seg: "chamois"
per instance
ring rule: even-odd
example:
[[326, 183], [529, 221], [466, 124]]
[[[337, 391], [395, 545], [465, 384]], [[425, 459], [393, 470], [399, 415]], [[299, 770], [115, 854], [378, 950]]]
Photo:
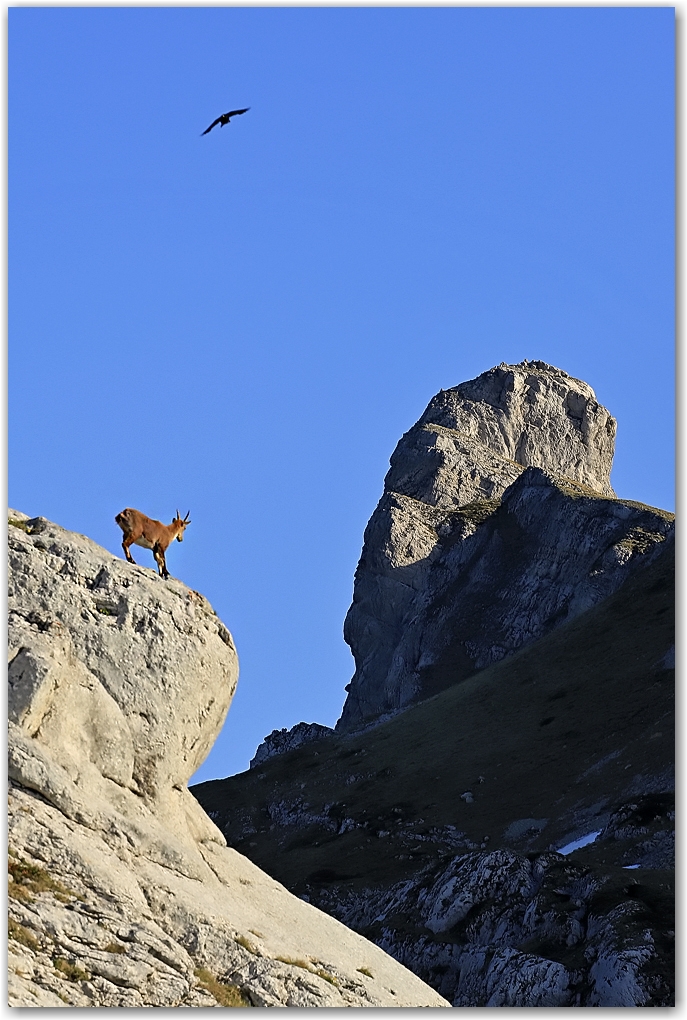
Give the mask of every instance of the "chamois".
[[177, 508], [176, 516], [170, 524], [166, 525], [157, 520], [152, 519], [135, 509], [127, 508], [115, 516], [115, 520], [124, 533], [122, 545], [126, 558], [131, 564], [135, 562], [128, 548], [133, 544], [152, 550], [161, 577], [170, 578], [165, 561], [165, 551], [173, 540], [182, 541], [185, 528], [190, 524], [189, 513], [182, 520]]

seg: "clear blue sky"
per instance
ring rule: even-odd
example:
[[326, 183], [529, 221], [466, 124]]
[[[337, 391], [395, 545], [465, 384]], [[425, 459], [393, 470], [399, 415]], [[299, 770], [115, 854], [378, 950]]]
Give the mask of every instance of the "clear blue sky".
[[[197, 779], [221, 777], [244, 769], [265, 733], [303, 720], [335, 724], [354, 665], [341, 634], [365, 527], [381, 493], [389, 455], [434, 394], [501, 363], [541, 358], [588, 382], [620, 423], [612, 482], [620, 496], [673, 508], [674, 11], [670, 8], [25, 8], [9, 10], [9, 235], [10, 505], [81, 532], [121, 555], [114, 514], [129, 504], [163, 520], [190, 509], [193, 524], [167, 558], [172, 573], [206, 595], [235, 636], [241, 663], [240, 685], [223, 732]], [[204, 137], [199, 134], [222, 112], [245, 105], [251, 112]], [[153, 566], [152, 555], [139, 549], [138, 561]]]

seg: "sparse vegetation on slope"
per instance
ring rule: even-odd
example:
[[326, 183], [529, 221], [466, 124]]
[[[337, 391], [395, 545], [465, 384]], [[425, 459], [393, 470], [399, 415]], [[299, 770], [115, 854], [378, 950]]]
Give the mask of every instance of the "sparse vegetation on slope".
[[[386, 892], [423, 874], [430, 876], [456, 856], [508, 848], [530, 860], [587, 832], [603, 829], [604, 835], [572, 856], [578, 882], [600, 887], [584, 904], [583, 917], [618, 915], [620, 928], [651, 931], [659, 953], [651, 965], [660, 971], [663, 1004], [672, 979], [672, 874], [670, 867], [673, 822], [671, 787], [674, 697], [671, 649], [674, 641], [673, 540], [662, 543], [661, 555], [605, 601], [507, 659], [360, 735], [327, 737], [314, 747], [304, 746], [226, 780], [206, 783], [192, 789], [234, 846], [297, 893], [326, 908], [394, 952], [391, 931], [408, 933], [418, 921], [405, 916], [402, 898], [390, 915], [380, 907]], [[544, 934], [535, 934], [519, 949], [584, 972], [586, 942], [556, 948]], [[438, 944], [462, 934], [434, 936], [424, 928], [422, 936]], [[552, 865], [552, 890], [566, 884]], [[412, 968], [412, 953], [401, 959]], [[556, 894], [546, 893], [554, 910]], [[646, 867], [624, 870], [644, 860]]]
[[218, 979], [205, 968], [199, 968], [194, 972], [200, 986], [214, 996], [221, 1007], [249, 1007], [251, 1004], [238, 987], [230, 983], [224, 982]]
[[51, 892], [55, 897], [63, 902], [68, 902], [75, 894], [60, 882], [52, 878], [46, 870], [37, 865], [21, 859], [13, 855], [9, 855], [8, 864], [8, 871], [10, 879], [8, 886], [8, 895], [13, 898], [31, 902], [34, 896], [42, 892]]

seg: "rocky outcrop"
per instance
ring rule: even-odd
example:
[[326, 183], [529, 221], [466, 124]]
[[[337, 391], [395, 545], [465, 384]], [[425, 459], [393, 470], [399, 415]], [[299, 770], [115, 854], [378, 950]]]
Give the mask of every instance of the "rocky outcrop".
[[609, 483], [616, 424], [585, 383], [539, 361], [512, 366], [502, 365], [473, 380], [435, 396], [417, 424], [398, 442], [385, 483], [385, 491], [367, 527], [343, 634], [355, 657], [356, 669], [337, 730], [350, 733], [437, 692], [437, 676], [450, 662], [455, 683], [520, 648], [611, 594], [670, 532], [672, 515], [616, 498]]
[[46, 520], [9, 511], [9, 826], [10, 880], [9, 1003], [14, 1006], [134, 1007], [139, 1006], [444, 1006], [448, 1003], [383, 951], [293, 895], [232, 849], [186, 788], [187, 780], [204, 759], [224, 720], [236, 686], [239, 665], [231, 636], [204, 598], [177, 580], [163, 581], [150, 569], [126, 564], [88, 540]]
[[[379, 944], [418, 973], [458, 1007], [568, 1007], [671, 1006], [672, 986], [656, 965], [660, 935], [642, 900], [639, 881], [634, 882], [637, 898], [626, 894], [634, 889], [631, 874], [619, 882], [597, 874], [583, 864], [549, 853], [527, 856], [507, 849], [463, 854], [379, 895], [333, 895], [324, 890], [318, 901], [355, 930], [376, 930]], [[430, 934], [410, 933], [413, 926]], [[403, 924], [399, 924], [399, 908], [402, 903]]]
[[[84, 789], [84, 800], [107, 799], [122, 790], [139, 800], [159, 806], [182, 791], [189, 776], [205, 759], [230, 706], [238, 676], [238, 662], [231, 636], [204, 598], [174, 579], [165, 585], [155, 583], [149, 569], [125, 564], [84, 537], [70, 533], [44, 519], [22, 520], [15, 516], [9, 543], [9, 719], [17, 734], [34, 738], [39, 732], [41, 747], [48, 749], [55, 763]], [[181, 793], [181, 801], [190, 803], [193, 798]]]
[[332, 728], [320, 724], [300, 722], [290, 729], [286, 728], [273, 730], [258, 747], [254, 756], [249, 763], [249, 768], [254, 768], [268, 759], [276, 755], [281, 754], [313, 741], [319, 740], [334, 733]]
[[436, 507], [460, 506], [478, 499], [498, 497], [524, 467], [536, 467], [563, 475], [609, 497], [614, 495], [610, 480], [617, 422], [597, 401], [591, 386], [542, 361], [525, 361], [517, 365], [501, 365], [434, 397], [415, 427], [404, 436], [393, 455], [385, 489], [398, 491]]

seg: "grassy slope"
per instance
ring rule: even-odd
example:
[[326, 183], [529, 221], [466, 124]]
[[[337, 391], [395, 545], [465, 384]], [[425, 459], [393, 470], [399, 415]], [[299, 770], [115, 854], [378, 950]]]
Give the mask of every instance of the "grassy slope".
[[[296, 892], [308, 881], [338, 881], [349, 887], [395, 882], [446, 850], [432, 837], [431, 827], [454, 825], [478, 845], [488, 835], [490, 848], [506, 844], [504, 831], [520, 818], [549, 819], [540, 834], [509, 845], [530, 851], [557, 845], [577, 832], [601, 827], [597, 819], [620, 802], [637, 776], [653, 776], [670, 767], [674, 759], [673, 706], [673, 673], [660, 663], [674, 640], [674, 551], [670, 541], [653, 564], [633, 576], [615, 595], [527, 648], [358, 737], [333, 737], [278, 757], [247, 773], [194, 787], [193, 792], [227, 834], [230, 843]], [[315, 814], [334, 802], [330, 813], [370, 823], [337, 836], [316, 825], [307, 829], [270, 827], [266, 803], [301, 797]], [[613, 845], [579, 853], [596, 854], [594, 863], [613, 865]], [[250, 816], [258, 832], [242, 839], [239, 828]], [[466, 804], [460, 796], [470, 789], [475, 802]], [[408, 832], [429, 838], [408, 843]], [[379, 829], [391, 832], [388, 837], [376, 837]]]

